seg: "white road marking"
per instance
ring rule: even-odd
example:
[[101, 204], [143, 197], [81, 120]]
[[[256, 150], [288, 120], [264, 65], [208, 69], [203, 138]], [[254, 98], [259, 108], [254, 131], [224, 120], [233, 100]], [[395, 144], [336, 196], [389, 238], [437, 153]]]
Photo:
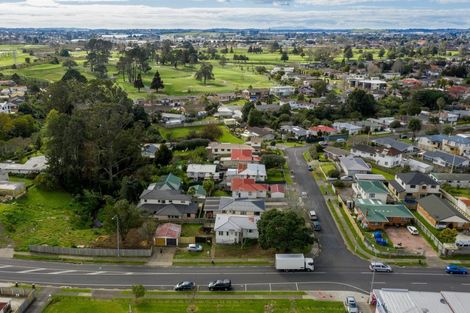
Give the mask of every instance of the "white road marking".
[[1, 269], [5, 268], [9, 268], [13, 266], [11, 265], [1, 265], [0, 267]]
[[104, 274], [107, 272], [105, 271], [99, 271], [95, 272], [88, 273], [85, 275], [99, 275]]
[[45, 270], [45, 268], [35, 268], [33, 269], [20, 271], [16, 273], [24, 274], [22, 273], [29, 273], [39, 271]]
[[410, 284], [415, 285], [426, 285], [429, 283], [421, 282], [413, 282]]
[[76, 270], [62, 270], [64, 271], [60, 271], [48, 273], [50, 275], [57, 275], [69, 273], [76, 272]]
[[374, 282], [374, 284], [386, 284], [386, 282]]

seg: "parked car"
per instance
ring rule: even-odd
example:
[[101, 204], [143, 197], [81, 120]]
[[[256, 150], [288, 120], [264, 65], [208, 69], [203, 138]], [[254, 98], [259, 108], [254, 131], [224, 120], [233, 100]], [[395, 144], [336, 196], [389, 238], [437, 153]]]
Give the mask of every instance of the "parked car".
[[321, 229], [321, 225], [319, 221], [313, 221], [312, 224], [313, 230], [316, 231], [320, 231]]
[[345, 306], [348, 313], [357, 313], [358, 311], [357, 303], [354, 297], [352, 296], [347, 296], [345, 300]]
[[314, 221], [318, 220], [318, 218], [315, 210], [311, 210], [309, 211], [310, 219], [310, 220]]
[[390, 266], [384, 263], [378, 262], [371, 262], [369, 266], [369, 268], [371, 271], [380, 272], [392, 272], [393, 270]]
[[456, 240], [455, 244], [459, 247], [470, 247], [470, 240], [468, 239], [459, 239], [457, 240]]
[[348, 176], [342, 176], [341, 175], [340, 180], [345, 181], [351, 181], [354, 179], [352, 177]]
[[419, 235], [419, 233], [416, 227], [409, 225], [411, 226], [407, 226], [407, 230], [413, 235]]
[[449, 274], [468, 274], [468, 271], [465, 267], [454, 264], [451, 264], [446, 267], [445, 272]]
[[227, 279], [222, 279], [224, 280], [219, 280], [213, 281], [208, 284], [208, 287], [210, 291], [214, 291], [221, 290], [225, 291], [230, 290], [232, 289], [231, 280]]
[[192, 290], [196, 288], [196, 284], [194, 282], [188, 281], [184, 281], [177, 283], [174, 288], [175, 291], [188, 291]]
[[345, 143], [346, 142], [344, 138], [340, 138], [335, 141], [338, 143]]
[[203, 251], [203, 246], [199, 244], [189, 244], [187, 248], [188, 251], [193, 252], [199, 252]]
[[303, 197], [307, 197], [307, 192], [301, 192], [301, 196]]
[[309, 166], [307, 167], [308, 171], [313, 171], [313, 167], [311, 165], [307, 165]]

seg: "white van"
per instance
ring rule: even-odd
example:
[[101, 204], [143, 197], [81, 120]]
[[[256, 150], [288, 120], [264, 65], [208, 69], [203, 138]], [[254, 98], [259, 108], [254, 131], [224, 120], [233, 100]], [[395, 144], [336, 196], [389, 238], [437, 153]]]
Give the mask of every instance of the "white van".
[[459, 247], [470, 247], [470, 239], [460, 239], [456, 240], [455, 244]]
[[318, 218], [316, 214], [315, 210], [310, 210], [309, 212], [310, 216], [310, 219], [313, 221], [318, 220]]

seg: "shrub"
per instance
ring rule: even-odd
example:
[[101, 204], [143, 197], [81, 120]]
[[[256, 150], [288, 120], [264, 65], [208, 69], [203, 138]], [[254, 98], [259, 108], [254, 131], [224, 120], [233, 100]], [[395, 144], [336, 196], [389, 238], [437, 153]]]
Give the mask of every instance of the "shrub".
[[328, 171], [328, 174], [327, 172], [328, 177], [337, 178], [341, 177], [340, 176], [340, 172], [336, 169], [331, 169], [333, 170]]
[[437, 236], [441, 242], [446, 243], [454, 243], [457, 235], [457, 231], [454, 229], [447, 228], [443, 230], [437, 235]]
[[261, 159], [261, 163], [265, 164], [266, 168], [274, 168], [279, 167], [277, 168], [283, 167], [286, 161], [284, 157], [279, 155], [273, 154], [264, 154]]
[[198, 147], [206, 147], [209, 145], [210, 141], [209, 139], [197, 138], [194, 139], [184, 140], [180, 142], [175, 145], [174, 150], [184, 150], [188, 149], [189, 150], [193, 150], [197, 148]]

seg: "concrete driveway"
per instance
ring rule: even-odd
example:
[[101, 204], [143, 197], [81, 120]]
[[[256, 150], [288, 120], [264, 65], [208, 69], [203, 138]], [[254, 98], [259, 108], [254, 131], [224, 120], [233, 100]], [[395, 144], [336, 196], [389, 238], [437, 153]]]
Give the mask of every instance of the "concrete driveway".
[[404, 248], [408, 251], [414, 253], [420, 253], [424, 252], [427, 257], [432, 256], [437, 256], [437, 254], [425, 239], [420, 235], [413, 235], [404, 227], [388, 227], [385, 231], [390, 239], [395, 246], [401, 243]]

